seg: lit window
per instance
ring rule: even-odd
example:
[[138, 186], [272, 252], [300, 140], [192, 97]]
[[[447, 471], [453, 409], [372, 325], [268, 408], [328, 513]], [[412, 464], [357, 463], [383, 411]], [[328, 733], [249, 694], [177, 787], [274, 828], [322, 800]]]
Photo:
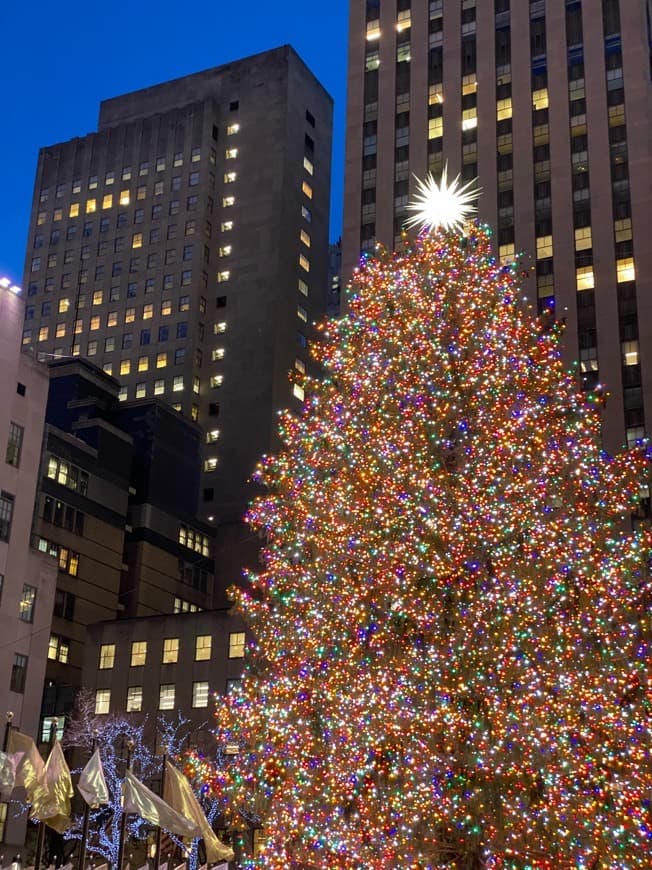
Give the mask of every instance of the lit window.
[[199, 147], [194, 147], [191, 151], [191, 162], [199, 162], [201, 158], [201, 151]]
[[165, 638], [163, 642], [163, 649], [162, 662], [163, 664], [172, 663], [177, 663], [179, 654], [179, 638]]
[[218, 459], [215, 457], [210, 457], [204, 460], [204, 470], [207, 474], [216, 470], [218, 465]]
[[132, 248], [138, 248], [142, 247], [143, 241], [143, 233], [134, 233], [132, 236]]
[[211, 354], [212, 361], [215, 361], [223, 359], [225, 354], [225, 348], [214, 348]]
[[127, 401], [128, 397], [128, 388], [125, 386], [120, 387], [120, 388], [118, 397], [120, 402]]
[[232, 252], [232, 247], [231, 245], [227, 245], [219, 248], [219, 256], [222, 257], [229, 256]]
[[154, 395], [156, 396], [164, 394], [165, 390], [165, 383], [163, 379], [158, 379], [154, 381]]
[[238, 153], [238, 149], [236, 148], [230, 148], [225, 151], [225, 158], [228, 159], [233, 159], [237, 158]]
[[135, 307], [130, 307], [125, 310], [125, 314], [124, 323], [130, 323], [135, 321], [136, 311]]
[[312, 199], [313, 193], [312, 187], [305, 180], [302, 184], [302, 190], [304, 194], [308, 199]]
[[508, 244], [502, 245], [499, 248], [499, 259], [502, 264], [510, 263], [514, 260], [515, 254], [515, 246], [513, 242]]
[[174, 684], [160, 684], [159, 701], [158, 710], [170, 710], [174, 709], [175, 703], [175, 688]]
[[204, 708], [208, 707], [209, 691], [209, 686], [208, 682], [193, 682], [192, 689], [192, 708]]
[[475, 107], [473, 108], [463, 110], [462, 115], [462, 129], [465, 130], [475, 129], [478, 124], [477, 114], [477, 110]]
[[47, 213], [44, 211], [40, 211], [37, 215], [37, 224], [38, 226], [42, 225], [46, 223], [47, 217]]
[[97, 340], [93, 340], [88, 342], [87, 347], [87, 356], [93, 356], [97, 354], [98, 344]]
[[107, 171], [105, 174], [105, 185], [111, 185], [114, 183], [115, 179], [115, 173], [112, 171]]
[[298, 281], [298, 286], [299, 292], [303, 295], [307, 297], [309, 293], [309, 289], [308, 285], [301, 277]]
[[107, 363], [103, 365], [103, 371], [107, 374], [111, 376], [112, 376], [113, 372], [113, 364], [111, 363]]
[[222, 386], [223, 382], [223, 375], [211, 375], [209, 381], [211, 388], [218, 388]]
[[79, 203], [73, 203], [70, 205], [69, 212], [69, 217], [73, 218], [79, 216]]
[[234, 171], [230, 172], [228, 172], [224, 174], [224, 183], [231, 183], [235, 182], [237, 177], [237, 173]]
[[120, 192], [119, 202], [121, 206], [128, 206], [130, 203], [130, 193], [127, 189]]
[[111, 689], [97, 689], [95, 697], [95, 715], [105, 715], [109, 713], [111, 697]]
[[304, 169], [312, 176], [314, 172], [314, 168], [313, 164], [307, 156], [304, 156], [303, 163]]
[[511, 98], [508, 98], [497, 101], [496, 108], [497, 121], [506, 120], [512, 118], [512, 102]]
[[91, 189], [96, 189], [98, 185], [98, 177], [95, 175], [89, 177], [88, 188]]
[[57, 323], [56, 328], [56, 337], [58, 338], [65, 337], [66, 333], [66, 324], [64, 323]]
[[173, 392], [178, 392], [184, 390], [184, 381], [183, 376], [175, 376], [173, 380]]
[[112, 194], [108, 194], [103, 196], [102, 203], [102, 209], [108, 209], [112, 207], [113, 203], [113, 198]]
[[301, 373], [304, 374], [306, 373], [306, 366], [304, 361], [299, 358], [295, 358], [294, 368]]
[[156, 368], [165, 368], [167, 365], [167, 352], [159, 352], [156, 357]]
[[138, 371], [140, 372], [148, 370], [149, 366], [149, 356], [141, 356], [138, 360]]
[[537, 259], [541, 259], [551, 257], [553, 256], [553, 248], [552, 235], [537, 237], [536, 241], [537, 255]]
[[133, 686], [127, 688], [126, 712], [142, 712], [143, 694], [143, 686]]
[[225, 221], [221, 222], [220, 227], [221, 231], [224, 232], [231, 231], [233, 228], [233, 222], [234, 221], [230, 220], [229, 221]]
[[87, 214], [91, 213], [95, 213], [97, 209], [97, 201], [94, 197], [86, 201], [86, 206], [85, 210]]
[[223, 207], [229, 207], [234, 205], [235, 203], [235, 197], [233, 196], [225, 196], [227, 197], [223, 197], [222, 202]]
[[305, 395], [304, 388], [298, 384], [293, 384], [292, 392], [294, 397], [301, 401], [304, 401]]
[[126, 166], [128, 167], [123, 167], [121, 176], [122, 180], [127, 181], [131, 179], [132, 177], [132, 167], [130, 166]]
[[161, 302], [161, 315], [167, 316], [171, 314], [172, 310], [172, 302], [169, 298]]
[[156, 171], [164, 171], [166, 168], [166, 161], [164, 157], [159, 157], [156, 161]]
[[93, 293], [92, 300], [92, 305], [98, 305], [102, 304], [103, 300], [103, 290], [98, 290]]
[[49, 332], [49, 327], [47, 326], [39, 328], [38, 339], [39, 342], [46, 341], [48, 340]]
[[578, 291], [581, 291], [594, 288], [595, 286], [594, 275], [592, 266], [586, 266], [576, 268], [576, 287]]
[[214, 324], [214, 334], [220, 334], [225, 332], [227, 326], [226, 322], [222, 321]]
[[584, 228], [575, 229], [575, 250], [587, 250], [592, 248], [592, 231], [591, 227], [582, 227]]
[[240, 127], [239, 123], [234, 123], [227, 126], [227, 135], [233, 135], [239, 132]]
[[220, 429], [215, 429], [213, 430], [209, 430], [206, 435], [206, 443], [214, 443], [218, 440], [220, 433]]
[[210, 660], [211, 656], [212, 642], [212, 635], [196, 635], [195, 654], [195, 661], [201, 661]]
[[174, 154], [173, 159], [173, 166], [176, 167], [183, 165], [183, 154], [182, 152], [178, 152]]
[[111, 669], [114, 667], [115, 655], [115, 644], [104, 644], [100, 646], [98, 669]]
[[151, 319], [153, 316], [153, 304], [145, 304], [143, 307], [143, 319]]
[[101, 319], [99, 315], [97, 315], [90, 318], [90, 330], [93, 331], [99, 330], [100, 328]]
[[637, 340], [624, 342], [622, 343], [623, 363], [626, 366], [634, 366], [639, 364], [639, 344]]
[[200, 392], [200, 380], [199, 376], [194, 376], [193, 379], [193, 392], [197, 394], [201, 393]]
[[616, 260], [617, 280], [618, 283], [630, 282], [636, 280], [634, 258], [627, 258]]
[[549, 106], [549, 100], [547, 87], [534, 91], [532, 94], [533, 109], [538, 110], [547, 109]]
[[115, 327], [118, 323], [118, 311], [110, 311], [107, 316], [107, 327]]
[[614, 223], [615, 241], [619, 243], [624, 241], [628, 241], [632, 239], [632, 225], [631, 218], [627, 218], [623, 219], [617, 220]]
[[146, 383], [141, 382], [136, 384], [135, 397], [137, 399], [146, 397]]
[[130, 374], [130, 367], [131, 365], [130, 360], [122, 360], [120, 364], [120, 375], [126, 375]]
[[228, 281], [230, 277], [230, 270], [224, 270], [217, 273], [217, 279], [218, 283], [220, 283]]
[[300, 235], [301, 241], [306, 247], [310, 247], [311, 245], [311, 240], [310, 236], [305, 230], [301, 230]]
[[429, 119], [428, 124], [428, 139], [431, 140], [443, 137], [443, 117], [437, 117]]
[[139, 642], [132, 642], [131, 647], [131, 654], [130, 665], [133, 667], [140, 666], [144, 666], [146, 662], [147, 652], [147, 641], [141, 641]]
[[[56, 221], [61, 221], [63, 217], [63, 209], [61, 208], [55, 208], [53, 214], [53, 221], [58, 222]], [[71, 218], [73, 216], [78, 216], [76, 215], [70, 214]], [[78, 215], [78, 210], [77, 213]]]
[[237, 658], [243, 658], [245, 653], [245, 632], [231, 632], [229, 635], [229, 651], [228, 656], [230, 659]]
[[302, 254], [301, 254], [299, 258], [299, 263], [302, 268], [307, 272], [309, 272], [310, 268], [310, 264], [307, 258]]

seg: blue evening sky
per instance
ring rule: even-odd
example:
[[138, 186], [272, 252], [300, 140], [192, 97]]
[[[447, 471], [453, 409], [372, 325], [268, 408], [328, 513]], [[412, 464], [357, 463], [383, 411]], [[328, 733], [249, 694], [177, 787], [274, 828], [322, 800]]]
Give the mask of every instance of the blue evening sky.
[[288, 43], [292, 45], [335, 100], [334, 151], [331, 220], [331, 239], [337, 238], [341, 230], [348, 1], [329, 0], [325, 3], [308, 0], [195, 0], [189, 3], [162, 0], [70, 0], [60, 3], [37, 0], [6, 0], [0, 3], [0, 103], [3, 123], [0, 138], [0, 274], [21, 282], [34, 177], [39, 147], [80, 136], [95, 129], [100, 100], [217, 65]]

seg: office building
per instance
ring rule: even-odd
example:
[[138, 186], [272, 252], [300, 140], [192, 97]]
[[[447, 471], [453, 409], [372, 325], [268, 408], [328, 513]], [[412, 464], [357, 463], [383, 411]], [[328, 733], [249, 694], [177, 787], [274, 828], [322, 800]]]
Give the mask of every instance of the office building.
[[650, 184], [652, 113], [650, 6], [646, 0], [389, 0], [351, 0], [350, 11], [349, 85], [343, 251], [344, 280], [349, 279], [361, 252], [372, 252], [377, 240], [391, 249], [398, 242], [416, 180], [430, 171], [437, 177], [447, 163], [450, 177], [478, 178], [483, 191], [479, 204], [479, 217], [495, 228], [496, 255], [506, 260], [523, 251], [523, 291], [540, 311], [551, 308], [567, 323], [564, 338], [567, 360], [578, 360], [585, 389], [605, 383], [610, 395], [604, 415], [604, 443], [611, 452], [648, 434], [652, 409], [652, 247], [648, 242], [652, 200]]
[[203, 430], [201, 512], [216, 523], [238, 523], [252, 493], [247, 480], [261, 455], [275, 446], [276, 410], [301, 404], [300, 390], [288, 381], [288, 370], [310, 367], [307, 349], [313, 322], [326, 311], [332, 100], [292, 49], [284, 47], [102, 102], [97, 132], [40, 150], [26, 258], [27, 305], [23, 344], [43, 354], [86, 357], [119, 381], [119, 400], [161, 398]]
[[35, 546], [58, 566], [54, 607], [50, 609], [49, 642], [39, 737], [47, 741], [55, 716], [61, 733], [82, 681], [82, 671], [87, 659], [86, 632], [90, 624], [130, 616], [195, 611], [211, 606], [214, 569], [212, 557], [214, 530], [197, 518], [194, 510], [199, 490], [201, 433], [199, 427], [157, 399], [119, 403], [119, 382], [85, 359], [67, 359], [51, 363], [40, 485], [34, 513]]

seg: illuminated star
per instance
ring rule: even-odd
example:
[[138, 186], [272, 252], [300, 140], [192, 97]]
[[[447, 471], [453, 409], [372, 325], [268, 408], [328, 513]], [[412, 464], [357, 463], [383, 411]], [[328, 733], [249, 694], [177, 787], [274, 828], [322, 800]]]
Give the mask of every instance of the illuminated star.
[[414, 215], [404, 223], [406, 228], [417, 227], [421, 230], [433, 230], [441, 227], [446, 230], [461, 230], [464, 224], [478, 210], [473, 203], [481, 193], [481, 188], [477, 187], [475, 178], [461, 186], [459, 174], [449, 185], [447, 181], [447, 166], [445, 164], [439, 184], [430, 172], [423, 181], [417, 178], [418, 193], [407, 207]]

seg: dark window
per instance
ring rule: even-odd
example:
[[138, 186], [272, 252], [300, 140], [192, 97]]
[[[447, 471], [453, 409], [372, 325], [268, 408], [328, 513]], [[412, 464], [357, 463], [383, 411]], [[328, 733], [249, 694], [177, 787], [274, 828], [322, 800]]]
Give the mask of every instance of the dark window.
[[169, 327], [165, 326], [160, 326], [158, 334], [158, 341], [161, 342], [167, 341], [169, 337]]
[[307, 134], [305, 134], [304, 141], [306, 151], [310, 154], [314, 154], [314, 140]]
[[16, 391], [18, 395], [25, 396], [26, 394], [26, 386], [18, 381]]
[[210, 403], [209, 406], [209, 416], [218, 416], [220, 412], [220, 403]]
[[71, 593], [61, 590], [56, 590], [55, 594], [54, 609], [54, 616], [71, 621], [73, 620], [75, 607], [75, 596]]
[[9, 435], [6, 453], [6, 462], [14, 467], [19, 468], [24, 434], [24, 428], [11, 421], [9, 429]]
[[145, 330], [141, 330], [140, 335], [140, 345], [149, 345], [151, 342], [151, 330], [146, 328]]
[[306, 110], [306, 120], [314, 129], [315, 125], [315, 119], [311, 112], [308, 110]]
[[203, 491], [203, 501], [209, 502], [214, 500], [214, 488], [205, 488]]
[[[235, 100], [230, 102], [230, 111], [237, 111], [239, 108], [239, 100]], [[217, 138], [215, 134], [214, 138]], [[213, 129], [216, 131], [216, 128]]]
[[179, 322], [177, 325], [176, 336], [178, 339], [187, 337], [188, 331], [188, 322]]
[[225, 296], [219, 296], [216, 300], [216, 306], [217, 308], [221, 308], [226, 307], [227, 301], [227, 297]]
[[0, 491], [0, 541], [9, 541], [14, 507], [14, 496], [4, 491]]
[[25, 688], [26, 676], [28, 660], [27, 656], [21, 654], [15, 653], [12, 668], [10, 683], [10, 690], [17, 693], [23, 693]]

